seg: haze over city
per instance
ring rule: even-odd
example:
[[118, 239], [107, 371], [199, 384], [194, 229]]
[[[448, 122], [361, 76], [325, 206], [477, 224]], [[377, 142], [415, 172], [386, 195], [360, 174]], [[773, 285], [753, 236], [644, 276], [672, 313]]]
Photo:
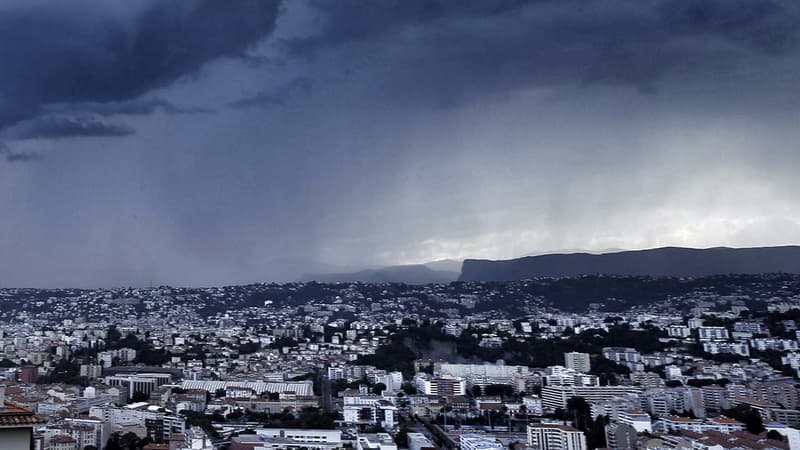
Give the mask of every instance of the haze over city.
[[800, 204], [796, 202], [800, 106], [798, 42], [800, 6], [793, 0], [397, 1], [74, 1], [8, 0], [0, 3], [0, 250], [0, 286], [213, 285], [298, 278], [302, 273], [463, 258], [508, 258], [562, 249], [639, 249], [671, 245], [696, 247], [786, 245], [800, 242]]

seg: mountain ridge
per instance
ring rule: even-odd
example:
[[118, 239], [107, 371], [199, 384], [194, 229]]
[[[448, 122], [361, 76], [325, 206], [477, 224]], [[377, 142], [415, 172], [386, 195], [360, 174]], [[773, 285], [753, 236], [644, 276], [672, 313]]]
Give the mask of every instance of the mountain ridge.
[[620, 275], [693, 277], [737, 273], [748, 274], [778, 272], [800, 274], [800, 246], [788, 245], [786, 246], [734, 248], [728, 247], [694, 248], [674, 246], [640, 250], [631, 250], [599, 254], [589, 253], [556, 253], [503, 260], [475, 259], [465, 259], [459, 281], [507, 281], [538, 277], [562, 277], [588, 275]]

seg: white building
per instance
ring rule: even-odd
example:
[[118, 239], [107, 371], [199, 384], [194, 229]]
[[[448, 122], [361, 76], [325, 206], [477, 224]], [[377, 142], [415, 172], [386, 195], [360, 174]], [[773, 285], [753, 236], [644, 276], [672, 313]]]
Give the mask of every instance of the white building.
[[168, 441], [173, 435], [185, 433], [185, 419], [175, 415], [169, 410], [145, 402], [141, 402], [119, 407], [111, 406], [91, 407], [89, 415], [108, 423], [109, 429], [105, 432], [109, 435], [115, 432], [132, 432], [141, 437], [149, 436], [154, 439], [158, 438]]
[[465, 378], [456, 376], [444, 375], [437, 377], [432, 377], [426, 374], [422, 373], [415, 376], [415, 383], [418, 390], [425, 395], [448, 396], [465, 395], [467, 384]]
[[531, 424], [528, 427], [528, 444], [541, 450], [587, 450], [586, 441], [584, 433], [572, 427], [561, 425]]
[[691, 336], [691, 330], [688, 326], [676, 325], [672, 325], [667, 328], [668, 336], [681, 339], [686, 338]]
[[690, 431], [698, 433], [703, 433], [711, 430], [729, 434], [737, 431], [741, 431], [745, 429], [745, 425], [738, 421], [722, 416], [710, 419], [693, 419], [684, 417], [668, 416], [660, 419], [654, 423], [653, 427], [656, 432], [666, 433], [678, 431]]
[[717, 326], [703, 326], [698, 328], [699, 339], [703, 341], [725, 341], [730, 339], [730, 335], [728, 331], [725, 327]]
[[460, 436], [460, 450], [504, 450], [507, 448], [495, 438], [480, 434], [465, 434]]
[[526, 408], [527, 414], [532, 415], [539, 416], [543, 415], [543, 406], [541, 397], [531, 395], [523, 397], [523, 404]]
[[[315, 450], [333, 450], [343, 447], [340, 430], [304, 429], [266, 428], [257, 428], [254, 434], [242, 434], [231, 439], [234, 444], [254, 448], [254, 450], [270, 450], [288, 448], [305, 448]], [[191, 449], [199, 448], [205, 450], [203, 447], [196, 447], [195, 443], [205, 445], [205, 441], [193, 440]]]
[[136, 393], [140, 393], [148, 395], [158, 387], [171, 382], [171, 375], [160, 373], [142, 373], [140, 374], [123, 374], [112, 376], [108, 376], [103, 379], [105, 383], [111, 386], [121, 386], [127, 388], [128, 394], [128, 398], [132, 398]]
[[746, 343], [709, 342], [703, 342], [703, 350], [708, 353], [715, 354], [727, 353], [730, 354], [736, 354], [742, 356], [750, 356], [749, 347]]
[[626, 410], [621, 412], [620, 411], [618, 422], [633, 427], [637, 433], [648, 432], [652, 432], [652, 424], [650, 416], [646, 412], [639, 410]]
[[385, 429], [390, 430], [395, 427], [396, 423], [397, 408], [389, 401], [380, 396], [375, 395], [347, 394], [343, 398], [343, 408], [344, 422], [352, 424], [379, 424]]
[[357, 450], [397, 450], [397, 446], [391, 436], [387, 433], [378, 433], [376, 434], [361, 434], [357, 436], [355, 448]]
[[641, 393], [641, 388], [636, 386], [547, 386], [542, 389], [542, 399], [543, 407], [551, 409], [566, 408], [569, 398], [578, 396], [584, 398], [589, 402], [596, 402], [606, 400], [626, 394], [637, 394]]

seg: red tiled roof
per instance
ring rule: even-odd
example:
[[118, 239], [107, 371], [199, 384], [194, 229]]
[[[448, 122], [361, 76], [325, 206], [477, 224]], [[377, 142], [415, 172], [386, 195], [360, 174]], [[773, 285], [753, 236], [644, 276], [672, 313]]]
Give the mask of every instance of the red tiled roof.
[[159, 444], [151, 443], [142, 448], [144, 449], [142, 450], [169, 450], [169, 445], [165, 444]]
[[18, 426], [35, 425], [47, 423], [47, 419], [40, 416], [36, 416], [32, 411], [9, 402], [4, 403], [5, 408], [0, 411], [0, 426], [6, 427], [11, 426]]

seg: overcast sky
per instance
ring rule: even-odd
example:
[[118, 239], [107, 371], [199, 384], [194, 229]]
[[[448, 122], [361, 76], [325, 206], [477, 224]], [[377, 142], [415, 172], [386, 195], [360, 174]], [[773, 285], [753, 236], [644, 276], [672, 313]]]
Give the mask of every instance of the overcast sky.
[[795, 0], [496, 0], [93, 1], [4, 0], [0, 10], [0, 286], [213, 285], [296, 278], [300, 272], [464, 257], [506, 258], [559, 249], [643, 248], [670, 245], [702, 247], [798, 244], [800, 240], [800, 4]]

